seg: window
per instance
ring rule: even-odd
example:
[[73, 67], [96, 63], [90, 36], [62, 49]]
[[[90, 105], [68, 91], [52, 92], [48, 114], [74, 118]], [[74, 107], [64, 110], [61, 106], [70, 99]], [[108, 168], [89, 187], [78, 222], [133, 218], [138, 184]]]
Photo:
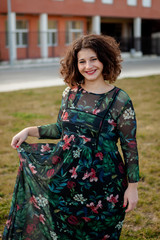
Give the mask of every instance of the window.
[[70, 44], [72, 41], [76, 39], [83, 34], [83, 22], [79, 21], [68, 21], [66, 24], [66, 44]]
[[94, 2], [96, 0], [83, 0], [83, 2]]
[[[15, 32], [11, 33], [16, 35], [16, 47], [22, 48], [20, 47], [26, 47], [28, 43], [28, 22], [25, 20], [17, 20], [16, 23], [16, 27]], [[8, 42], [8, 21], [6, 21], [6, 45], [7, 47], [9, 43]]]
[[145, 7], [151, 7], [152, 3], [151, 0], [142, 0], [142, 6]]
[[113, 0], [102, 0], [102, 3], [109, 4], [113, 4]]
[[19, 47], [26, 47], [28, 42], [28, 22], [25, 20], [17, 20], [16, 23], [16, 46]]
[[48, 20], [48, 46], [56, 46], [57, 44], [57, 21], [53, 20]]
[[137, 4], [137, 0], [127, 0], [127, 4], [130, 6], [136, 6]]

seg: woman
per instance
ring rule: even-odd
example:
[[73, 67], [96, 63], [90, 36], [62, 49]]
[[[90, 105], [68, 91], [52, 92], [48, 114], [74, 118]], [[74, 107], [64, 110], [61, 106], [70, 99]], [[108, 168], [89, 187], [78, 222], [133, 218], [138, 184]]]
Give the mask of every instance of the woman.
[[[10, 212], [4, 233], [3, 239], [42, 239], [57, 239], [64, 240], [77, 239], [92, 240], [119, 239], [125, 213], [135, 208], [138, 199], [137, 188], [137, 183], [139, 179], [138, 158], [136, 140], [136, 122], [134, 110], [129, 96], [122, 90], [112, 85], [121, 71], [121, 59], [118, 45], [113, 38], [107, 36], [87, 35], [80, 38], [71, 45], [65, 57], [61, 62], [61, 73], [69, 87], [64, 90], [60, 111], [58, 116], [57, 123], [36, 127], [26, 128], [13, 137], [11, 145], [14, 149], [18, 149], [20, 164]], [[61, 139], [57, 144], [28, 144], [24, 142], [28, 136], [43, 138]], [[124, 157], [124, 163], [118, 151], [117, 143], [119, 138]]]

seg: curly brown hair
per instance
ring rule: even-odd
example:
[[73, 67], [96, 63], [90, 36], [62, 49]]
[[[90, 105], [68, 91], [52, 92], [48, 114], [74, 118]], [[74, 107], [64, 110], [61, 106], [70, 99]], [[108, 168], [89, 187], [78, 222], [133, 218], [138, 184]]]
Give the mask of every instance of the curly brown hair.
[[109, 83], [111, 83], [115, 82], [118, 76], [121, 72], [121, 64], [122, 60], [121, 56], [121, 52], [119, 48], [119, 45], [113, 37], [101, 35], [91, 34], [87, 35], [82, 36], [74, 41], [69, 47], [64, 58], [60, 61], [61, 66], [60, 71], [60, 72], [64, 79], [64, 82], [68, 83], [69, 86], [75, 86], [75, 85], [83, 83], [84, 80], [78, 69], [78, 62], [77, 55], [80, 50], [85, 48], [89, 48], [93, 50], [96, 54], [99, 60], [103, 65], [103, 72], [102, 72], [104, 79], [109, 81]]

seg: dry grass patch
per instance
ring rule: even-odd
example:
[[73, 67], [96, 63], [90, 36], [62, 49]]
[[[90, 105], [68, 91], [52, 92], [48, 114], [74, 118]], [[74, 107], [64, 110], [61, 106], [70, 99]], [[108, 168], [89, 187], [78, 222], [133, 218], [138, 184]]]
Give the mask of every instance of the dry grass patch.
[[[127, 214], [122, 232], [121, 240], [137, 240], [150, 239], [155, 240], [160, 239], [160, 214], [159, 210], [160, 202], [159, 198], [160, 186], [160, 134], [159, 130], [160, 108], [160, 76], [149, 76], [151, 77], [122, 79], [117, 81], [116, 85], [126, 91], [130, 96], [133, 102], [136, 112], [138, 123], [138, 130], [137, 135], [139, 148], [140, 164], [140, 171], [141, 180], [139, 184], [139, 202], [137, 208], [132, 212]], [[55, 122], [57, 117], [58, 111], [60, 105], [62, 92], [65, 87], [63, 86], [60, 87], [56, 87], [27, 90], [4, 93], [0, 93], [1, 111], [1, 116], [0, 123], [1, 127], [0, 132], [1, 137], [0, 140], [1, 147], [0, 152], [1, 155], [0, 164], [0, 233], [2, 233], [9, 209], [18, 166], [17, 152], [10, 148], [10, 143], [12, 136], [23, 128], [28, 126], [45, 124]], [[29, 138], [29, 142], [43, 141]]]

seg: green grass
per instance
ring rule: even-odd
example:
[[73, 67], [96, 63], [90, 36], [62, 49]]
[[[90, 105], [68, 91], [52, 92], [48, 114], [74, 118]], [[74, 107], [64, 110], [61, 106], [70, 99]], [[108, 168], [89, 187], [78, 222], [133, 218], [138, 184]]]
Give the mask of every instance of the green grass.
[[[139, 183], [139, 201], [136, 209], [126, 215], [124, 226], [122, 231], [121, 240], [141, 240], [150, 239], [155, 240], [160, 239], [160, 210], [159, 212], [160, 200], [159, 196], [160, 190], [160, 133], [159, 129], [160, 115], [160, 76], [149, 76], [151, 77], [122, 79], [117, 81], [115, 85], [125, 90], [130, 96], [132, 100], [136, 111], [138, 126], [137, 136], [139, 149], [140, 165], [140, 175], [141, 179]], [[16, 151], [11, 149], [10, 144], [12, 137], [19, 131], [25, 127], [33, 125], [41, 125], [57, 121], [56, 120], [61, 100], [61, 95], [65, 86], [54, 87], [29, 90], [25, 90], [5, 93], [0, 93], [0, 101], [1, 105], [0, 120], [0, 146], [1, 144], [0, 152], [1, 156], [0, 161], [0, 234], [2, 234], [5, 222], [8, 214], [18, 167], [18, 160]], [[45, 141], [31, 138], [27, 139], [30, 142]]]
[[42, 119], [47, 117], [44, 115], [32, 113], [27, 113], [19, 112], [15, 112], [17, 113], [12, 113], [12, 116], [18, 119], [25, 120], [29, 120], [38, 118]]

